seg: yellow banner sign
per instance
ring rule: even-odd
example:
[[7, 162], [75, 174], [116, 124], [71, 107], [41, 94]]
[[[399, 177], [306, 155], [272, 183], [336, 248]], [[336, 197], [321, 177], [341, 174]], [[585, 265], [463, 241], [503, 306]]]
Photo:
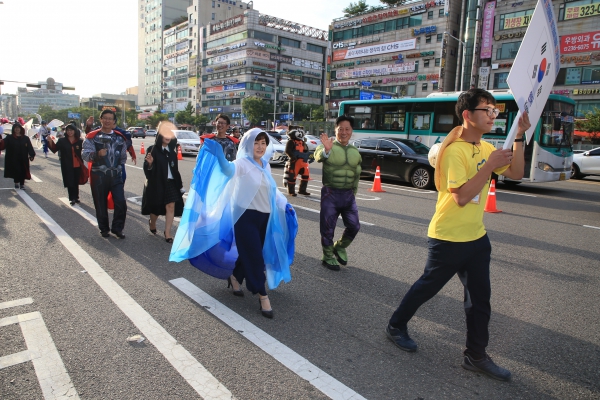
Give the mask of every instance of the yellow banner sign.
[[526, 16], [521, 16], [509, 18], [504, 19], [504, 28], [502, 29], [509, 29], [523, 27], [528, 26], [531, 20], [532, 15], [524, 15]]
[[565, 15], [564, 19], [566, 20], [589, 17], [593, 16], [600, 15], [600, 2], [598, 3], [593, 3], [588, 5], [574, 6], [565, 8]]

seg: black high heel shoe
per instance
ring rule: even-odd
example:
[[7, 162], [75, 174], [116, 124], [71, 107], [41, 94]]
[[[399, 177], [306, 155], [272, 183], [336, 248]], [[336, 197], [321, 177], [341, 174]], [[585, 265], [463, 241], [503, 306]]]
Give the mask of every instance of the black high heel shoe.
[[[149, 229], [151, 233], [155, 235], [157, 232], [157, 230], [156, 229], [152, 229], [151, 226], [151, 221], [149, 218]], [[78, 200], [77, 202], [79, 202]]]
[[[241, 288], [236, 291], [237, 290], [233, 290], [233, 294], [234, 296], [243, 297], [244, 297], [244, 293]], [[227, 282], [228, 280], [228, 284], [227, 288], [231, 287], [233, 289], [233, 285], [232, 282], [231, 277], [228, 277]]]
[[267, 318], [272, 319], [274, 315], [273, 310], [264, 310], [262, 307], [262, 305], [261, 300], [263, 299], [268, 299], [268, 296], [266, 296], [261, 299], [260, 296], [259, 299], [259, 310], [260, 310], [262, 315]]
[[166, 235], [166, 231], [164, 231], [165, 241], [168, 243], [173, 243], [173, 238], [167, 238]]

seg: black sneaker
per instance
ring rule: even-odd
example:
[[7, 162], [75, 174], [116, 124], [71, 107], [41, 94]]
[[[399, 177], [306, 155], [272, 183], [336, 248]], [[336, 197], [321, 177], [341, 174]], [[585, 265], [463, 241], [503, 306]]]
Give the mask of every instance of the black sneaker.
[[463, 368], [471, 371], [480, 372], [500, 381], [511, 381], [511, 374], [508, 370], [503, 368], [496, 365], [490, 357], [486, 354], [484, 358], [477, 360], [473, 359], [471, 355], [465, 354], [463, 359], [462, 366]]
[[410, 337], [408, 334], [407, 329], [402, 330], [395, 328], [388, 324], [386, 328], [386, 333], [388, 337], [396, 346], [405, 351], [409, 352], [413, 352], [417, 351], [418, 346]]
[[110, 237], [110, 235], [108, 231], [102, 231], [101, 234], [102, 237], [106, 238]]
[[14, 187], [15, 185], [15, 189], [19, 189], [19, 184], [17, 183], [15, 183]]
[[22, 184], [20, 186], [21, 191], [22, 190], [26, 190], [25, 186]]
[[125, 239], [125, 235], [121, 232], [119, 232], [111, 230], [112, 233], [120, 239]]

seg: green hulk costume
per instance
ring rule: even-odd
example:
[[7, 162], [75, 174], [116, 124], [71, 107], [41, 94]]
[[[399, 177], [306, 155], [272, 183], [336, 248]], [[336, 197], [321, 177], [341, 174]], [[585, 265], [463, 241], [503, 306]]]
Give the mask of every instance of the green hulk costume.
[[[339, 263], [346, 266], [348, 259], [346, 249], [351, 243], [360, 229], [357, 206], [355, 201], [361, 170], [362, 159], [358, 150], [352, 145], [343, 146], [336, 140], [327, 156], [323, 145], [318, 146], [315, 152], [315, 158], [317, 162], [323, 163], [321, 198], [320, 225], [321, 241], [323, 249], [322, 263], [326, 267], [333, 270], [339, 270]], [[337, 220], [341, 214], [345, 229], [341, 238], [334, 243], [333, 239]]]

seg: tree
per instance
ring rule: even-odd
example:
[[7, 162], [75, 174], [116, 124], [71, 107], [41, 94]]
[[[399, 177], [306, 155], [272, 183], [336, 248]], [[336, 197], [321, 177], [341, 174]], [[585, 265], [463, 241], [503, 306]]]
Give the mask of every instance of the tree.
[[600, 138], [600, 109], [594, 107], [595, 110], [586, 112], [584, 120], [577, 120], [575, 123], [577, 130], [581, 130], [590, 133], [589, 138], [594, 142]]
[[161, 121], [165, 121], [169, 119], [168, 114], [164, 114], [158, 111], [153, 114], [153, 115], [149, 117], [145, 120], [145, 124], [149, 124], [151, 127], [156, 128]]
[[344, 17], [350, 17], [362, 14], [368, 11], [370, 7], [366, 4], [366, 0], [358, 0], [357, 4], [352, 2], [345, 8], [341, 11], [344, 12]]
[[175, 115], [175, 119], [176, 123], [181, 124], [195, 125], [195, 112], [194, 108], [191, 103], [189, 101], [185, 109], [176, 113]]
[[314, 121], [318, 121], [322, 122], [326, 120], [325, 119], [324, 115], [325, 115], [323, 106], [319, 106], [315, 108], [314, 108], [312, 112], [312, 118], [310, 118]]
[[258, 125], [262, 121], [269, 119], [269, 113], [271, 109], [271, 105], [256, 96], [252, 96], [243, 99], [242, 104], [243, 112], [252, 125]]
[[200, 114], [196, 116], [194, 120], [194, 125], [197, 127], [199, 127], [207, 125], [210, 121], [210, 119], [206, 116], [202, 114]]
[[395, 7], [402, 5], [407, 1], [405, 0], [378, 0], [382, 3], [388, 6], [397, 6]]

